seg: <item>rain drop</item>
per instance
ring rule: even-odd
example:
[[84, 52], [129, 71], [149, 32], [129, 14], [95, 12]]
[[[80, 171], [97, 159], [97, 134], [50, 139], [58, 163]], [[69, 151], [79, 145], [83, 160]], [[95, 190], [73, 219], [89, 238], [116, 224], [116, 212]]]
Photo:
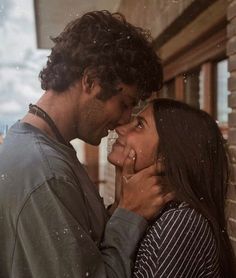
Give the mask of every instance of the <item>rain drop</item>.
[[66, 227], [63, 232], [64, 234], [68, 233], [68, 229]]

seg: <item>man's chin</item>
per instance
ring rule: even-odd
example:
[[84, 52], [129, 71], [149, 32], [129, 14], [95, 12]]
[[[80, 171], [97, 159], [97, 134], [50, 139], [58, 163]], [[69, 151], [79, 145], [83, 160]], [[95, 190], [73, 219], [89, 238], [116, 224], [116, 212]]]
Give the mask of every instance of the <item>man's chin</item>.
[[96, 138], [92, 137], [94, 138], [78, 138], [88, 144], [95, 146], [98, 146], [101, 142], [101, 138]]
[[93, 140], [87, 144], [90, 144], [94, 146], [99, 146], [101, 142], [101, 137], [100, 139], [94, 140]]

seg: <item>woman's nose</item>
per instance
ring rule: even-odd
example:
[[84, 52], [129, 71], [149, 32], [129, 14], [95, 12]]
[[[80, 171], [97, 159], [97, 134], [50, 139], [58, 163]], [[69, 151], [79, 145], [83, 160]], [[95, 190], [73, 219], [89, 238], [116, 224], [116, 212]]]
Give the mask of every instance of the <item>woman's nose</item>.
[[126, 124], [120, 125], [119, 126], [115, 128], [115, 132], [116, 131], [118, 135], [126, 135], [127, 133], [130, 129], [130, 123]]

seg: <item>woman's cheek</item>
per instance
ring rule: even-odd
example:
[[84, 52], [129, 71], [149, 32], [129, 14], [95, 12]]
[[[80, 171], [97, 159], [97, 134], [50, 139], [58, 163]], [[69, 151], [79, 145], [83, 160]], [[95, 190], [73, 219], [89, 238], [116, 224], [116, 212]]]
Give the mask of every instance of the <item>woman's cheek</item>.
[[147, 163], [147, 158], [143, 149], [141, 148], [137, 148], [136, 151], [136, 156], [135, 167], [135, 171], [138, 171], [146, 167], [146, 166], [148, 162]]
[[[135, 170], [136, 172], [141, 170], [152, 165], [155, 161], [153, 154], [154, 153], [149, 153], [148, 150], [138, 149], [137, 152], [137, 156], [135, 166]], [[148, 146], [147, 147], [148, 149]]]

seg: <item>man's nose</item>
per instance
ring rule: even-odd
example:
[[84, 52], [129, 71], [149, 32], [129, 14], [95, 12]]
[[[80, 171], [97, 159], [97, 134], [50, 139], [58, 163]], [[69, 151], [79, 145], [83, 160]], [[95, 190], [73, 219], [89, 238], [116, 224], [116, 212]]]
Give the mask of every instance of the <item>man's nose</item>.
[[132, 113], [132, 108], [131, 108], [129, 109], [128, 109], [125, 111], [123, 113], [119, 121], [118, 120], [118, 125], [124, 125], [130, 122]]

